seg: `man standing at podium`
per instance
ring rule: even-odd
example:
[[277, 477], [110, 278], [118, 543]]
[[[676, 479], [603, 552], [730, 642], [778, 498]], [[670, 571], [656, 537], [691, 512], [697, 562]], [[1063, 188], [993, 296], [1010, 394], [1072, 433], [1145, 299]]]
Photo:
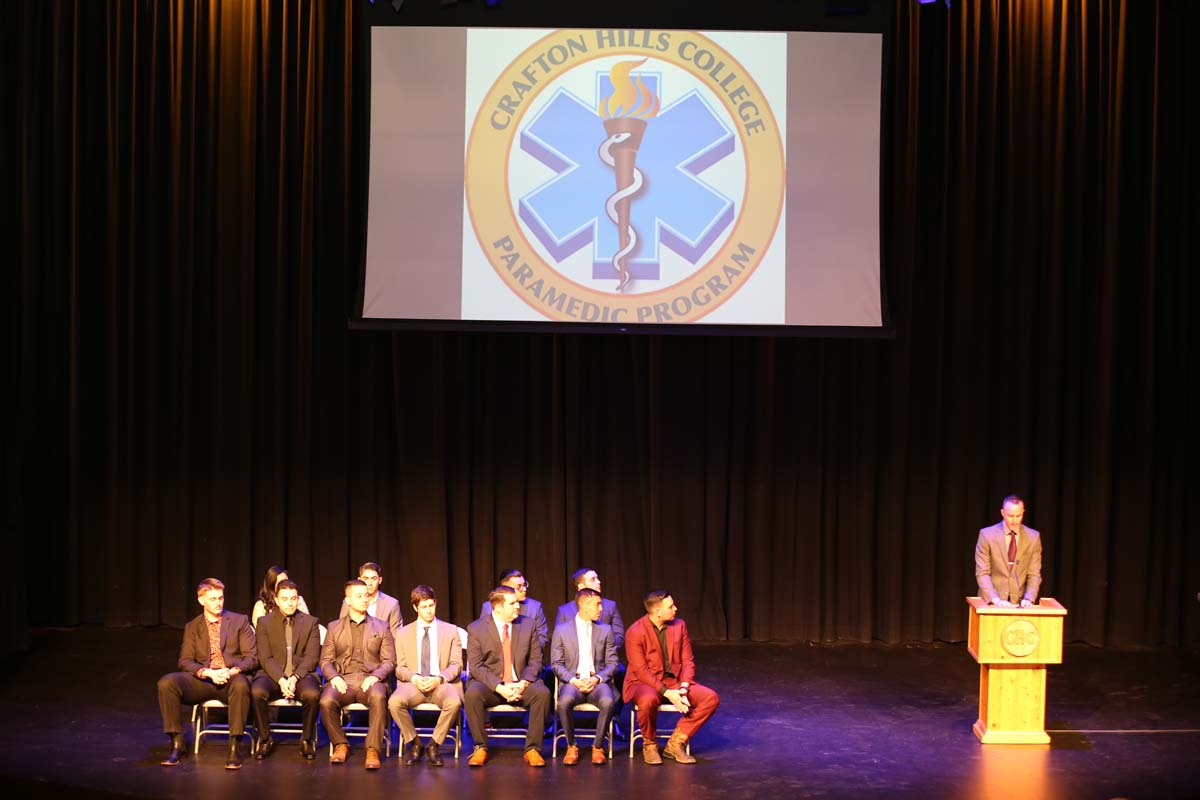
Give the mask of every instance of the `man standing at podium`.
[[1042, 549], [1039, 532], [1021, 524], [1025, 510], [1023, 499], [1011, 494], [1002, 501], [1002, 520], [994, 525], [980, 530], [975, 552], [976, 576], [980, 597], [996, 607], [1010, 608], [1014, 607], [1027, 608], [1035, 603], [1041, 581], [1041, 555]]

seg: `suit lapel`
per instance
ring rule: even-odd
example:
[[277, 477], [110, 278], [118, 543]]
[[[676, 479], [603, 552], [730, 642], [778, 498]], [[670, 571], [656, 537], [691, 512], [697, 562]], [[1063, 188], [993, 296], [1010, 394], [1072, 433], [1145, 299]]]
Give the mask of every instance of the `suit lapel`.
[[222, 656], [224, 656], [226, 649], [226, 643], [229, 633], [230, 618], [223, 612], [222, 613], [220, 626], [219, 645]]

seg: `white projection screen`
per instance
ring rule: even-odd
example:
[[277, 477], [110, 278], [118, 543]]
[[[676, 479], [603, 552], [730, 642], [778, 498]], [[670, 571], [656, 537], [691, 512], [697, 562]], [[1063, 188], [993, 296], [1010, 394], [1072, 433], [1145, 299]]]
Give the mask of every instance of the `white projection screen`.
[[375, 27], [372, 32], [369, 179], [365, 260], [361, 284], [361, 321], [529, 327], [542, 323], [616, 330], [684, 329], [776, 333], [828, 328], [877, 329], [884, 325], [880, 253], [881, 33]]

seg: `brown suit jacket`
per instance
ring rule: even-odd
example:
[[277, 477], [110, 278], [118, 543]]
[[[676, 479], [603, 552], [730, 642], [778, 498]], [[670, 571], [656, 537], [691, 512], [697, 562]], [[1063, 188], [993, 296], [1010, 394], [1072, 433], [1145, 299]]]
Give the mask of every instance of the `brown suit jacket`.
[[[236, 668], [244, 674], [252, 670], [258, 665], [256, 638], [246, 616], [225, 609], [221, 616], [220, 641], [222, 657], [227, 668]], [[210, 668], [210, 651], [206, 618], [202, 613], [185, 626], [178, 663], [181, 670], [194, 674], [200, 670]]]
[[[364, 623], [363, 640], [363, 662], [369, 674], [382, 681], [387, 680], [395, 668], [396, 655], [394, 641], [388, 624], [382, 620], [368, 615]], [[326, 680], [345, 674], [352, 647], [353, 637], [350, 616], [340, 618], [329, 625], [321, 656], [321, 670]]]

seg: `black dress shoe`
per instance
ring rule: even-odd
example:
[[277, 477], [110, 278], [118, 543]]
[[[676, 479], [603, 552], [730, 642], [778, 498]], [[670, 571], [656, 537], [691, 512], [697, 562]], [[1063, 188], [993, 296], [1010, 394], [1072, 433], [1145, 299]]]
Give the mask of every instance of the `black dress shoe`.
[[405, 755], [403, 761], [404, 765], [409, 766], [414, 765], [420, 761], [422, 749], [418, 738], [405, 745]]
[[440, 755], [439, 746], [437, 743], [430, 741], [426, 746], [426, 758], [432, 766], [441, 767], [444, 763]]
[[303, 758], [307, 760], [314, 760], [316, 756], [317, 746], [315, 740], [302, 740], [300, 743], [300, 753]]
[[238, 751], [239, 739], [231, 736], [229, 746], [229, 750], [225, 765], [225, 769], [230, 770], [236, 770], [242, 768], [242, 762]]
[[174, 766], [179, 764], [185, 749], [183, 733], [170, 734], [172, 749], [170, 753], [164, 760], [159, 763], [164, 766]]
[[260, 740], [254, 756], [258, 760], [266, 759], [273, 751], [275, 744], [274, 740], [271, 738]]

